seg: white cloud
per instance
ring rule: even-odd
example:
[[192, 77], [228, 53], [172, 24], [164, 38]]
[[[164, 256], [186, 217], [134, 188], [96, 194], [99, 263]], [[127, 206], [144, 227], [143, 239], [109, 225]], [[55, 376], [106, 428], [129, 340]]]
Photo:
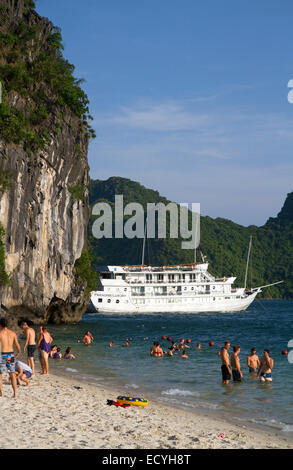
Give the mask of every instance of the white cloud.
[[200, 128], [207, 124], [209, 117], [206, 115], [193, 113], [186, 110], [182, 104], [169, 102], [155, 105], [151, 105], [130, 107], [122, 107], [119, 114], [106, 118], [106, 123], [112, 125], [119, 125], [134, 129], [141, 129], [149, 131], [163, 132], [170, 131], [186, 131], [195, 130]]

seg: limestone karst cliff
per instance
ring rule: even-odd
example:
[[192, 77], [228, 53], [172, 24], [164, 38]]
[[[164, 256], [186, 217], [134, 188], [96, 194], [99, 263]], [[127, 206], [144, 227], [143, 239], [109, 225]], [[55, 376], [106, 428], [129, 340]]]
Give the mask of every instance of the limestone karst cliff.
[[2, 246], [0, 241], [0, 259], [2, 255], [2, 275], [0, 279], [0, 307], [14, 320], [21, 317], [32, 319], [35, 323], [46, 322], [65, 322], [78, 321], [87, 307], [88, 282], [78, 273], [86, 270], [79, 268], [79, 263], [87, 260], [87, 227], [89, 215], [88, 198], [88, 177], [87, 147], [92, 131], [88, 123], [88, 99], [73, 75], [73, 66], [63, 58], [60, 31], [47, 19], [41, 17], [35, 12], [33, 0], [0, 0], [0, 79], [2, 86], [2, 102], [0, 106], [0, 235]]

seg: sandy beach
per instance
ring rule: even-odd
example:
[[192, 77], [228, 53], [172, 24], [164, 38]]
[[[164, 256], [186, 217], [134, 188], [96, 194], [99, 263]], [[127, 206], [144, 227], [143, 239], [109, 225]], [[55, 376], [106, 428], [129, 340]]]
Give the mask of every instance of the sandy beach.
[[[3, 395], [0, 399], [1, 418], [5, 425], [0, 428], [0, 449], [227, 449], [231, 448], [246, 449], [267, 449], [272, 448], [287, 449], [293, 447], [293, 439], [282, 437], [273, 432], [267, 432], [229, 423], [221, 419], [214, 418], [152, 402], [145, 408], [140, 407], [118, 408], [106, 405], [107, 399], [116, 399], [121, 392], [79, 382], [71, 378], [60, 377], [55, 375], [43, 376], [37, 373], [28, 388], [24, 385], [18, 386], [18, 397], [13, 400], [11, 386], [5, 383], [6, 376], [3, 376]], [[222, 433], [226, 434], [224, 438], [218, 437]]]

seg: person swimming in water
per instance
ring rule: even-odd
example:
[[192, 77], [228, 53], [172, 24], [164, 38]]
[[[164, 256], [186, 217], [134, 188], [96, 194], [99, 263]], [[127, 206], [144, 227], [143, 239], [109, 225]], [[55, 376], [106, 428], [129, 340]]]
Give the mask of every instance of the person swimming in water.
[[169, 349], [169, 350], [167, 354], [169, 355], [167, 356], [173, 357], [174, 355], [175, 350], [176, 350], [175, 346], [174, 346], [170, 348]]
[[150, 351], [150, 355], [156, 357], [161, 357], [165, 354], [164, 353], [161, 347], [159, 342], [155, 341]]
[[53, 345], [52, 344], [51, 349], [49, 353], [49, 357], [52, 358], [53, 358], [54, 355], [57, 351], [57, 345]]
[[188, 358], [187, 351], [184, 349], [182, 353], [181, 358]]
[[88, 331], [87, 331], [82, 339], [82, 341], [84, 344], [84, 345], [88, 346], [92, 343], [94, 339], [92, 334]]
[[62, 357], [61, 348], [59, 347], [58, 346], [56, 352], [54, 352], [53, 357], [53, 359], [56, 359], [61, 360]]
[[75, 359], [75, 357], [72, 353], [71, 351], [71, 347], [68, 347], [65, 352], [64, 356], [62, 357], [65, 359]]

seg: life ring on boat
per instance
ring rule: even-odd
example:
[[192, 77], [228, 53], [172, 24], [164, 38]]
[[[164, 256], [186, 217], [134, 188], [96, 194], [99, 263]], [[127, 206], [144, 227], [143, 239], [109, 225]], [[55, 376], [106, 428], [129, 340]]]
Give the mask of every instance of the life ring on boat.
[[147, 399], [136, 397], [118, 396], [117, 399], [118, 402], [122, 402], [123, 403], [132, 405], [137, 406], [143, 406], [143, 407], [147, 406], [149, 402], [148, 401]]

